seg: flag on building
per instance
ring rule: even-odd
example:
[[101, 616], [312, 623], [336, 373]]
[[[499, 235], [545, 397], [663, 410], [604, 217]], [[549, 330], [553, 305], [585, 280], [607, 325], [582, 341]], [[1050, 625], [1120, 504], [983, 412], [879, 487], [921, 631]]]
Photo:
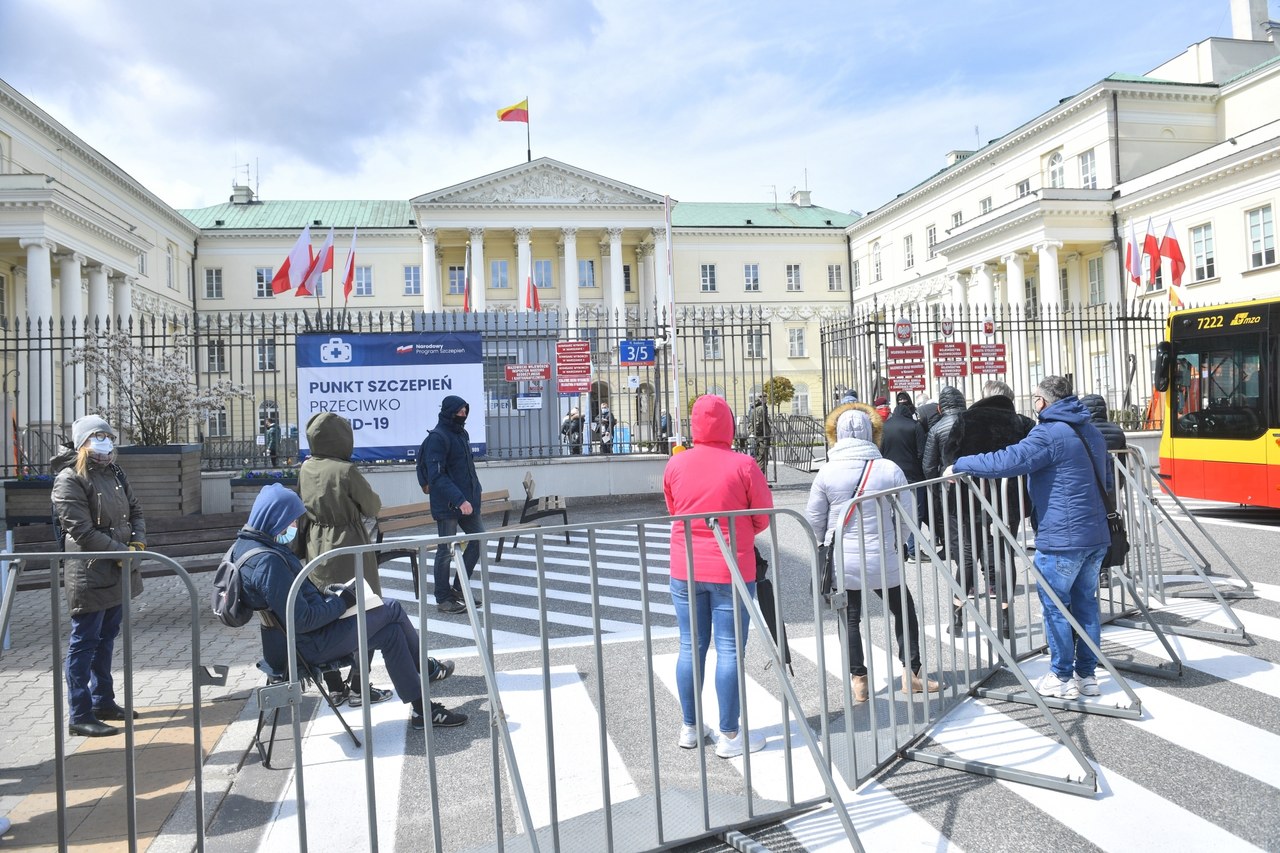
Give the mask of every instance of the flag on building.
[[529, 123], [528, 108], [528, 97], [520, 102], [497, 110], [498, 121], [522, 122]]
[[1157, 286], [1157, 281], [1161, 267], [1161, 261], [1159, 241], [1153, 230], [1152, 221], [1150, 217], [1148, 220], [1146, 233], [1143, 244], [1143, 254], [1149, 258], [1149, 283], [1153, 288]]
[[1181, 296], [1181, 282], [1186, 266], [1185, 260], [1176, 236], [1171, 219], [1167, 227], [1166, 233], [1160, 243], [1159, 251], [1161, 256], [1170, 259], [1170, 279], [1169, 296], [1171, 304], [1175, 307], [1182, 307], [1183, 303]]
[[526, 303], [526, 308], [536, 312], [540, 312], [540, 299], [535, 285], [530, 276], [527, 280]]
[[353, 287], [356, 250], [356, 243], [357, 229], [353, 228], [353, 232], [351, 244], [347, 260], [344, 267], [343, 278], [344, 304], [349, 298]]
[[470, 278], [471, 260], [471, 246], [469, 241], [466, 245], [464, 257], [463, 285], [463, 313], [470, 313], [471, 309], [470, 298], [471, 282]]
[[1136, 229], [1131, 219], [1130, 226], [1130, 235], [1128, 248], [1126, 253], [1125, 266], [1131, 281], [1137, 286], [1141, 285], [1142, 268], [1141, 257], [1141, 244], [1137, 241]]
[[272, 294], [280, 294], [297, 288], [304, 282], [312, 261], [312, 252], [310, 226], [306, 226], [280, 268], [276, 272], [271, 281]]
[[334, 230], [332, 226], [319, 252], [313, 259], [304, 281], [295, 292], [295, 296], [306, 296], [322, 292], [323, 274], [333, 269], [334, 253]]

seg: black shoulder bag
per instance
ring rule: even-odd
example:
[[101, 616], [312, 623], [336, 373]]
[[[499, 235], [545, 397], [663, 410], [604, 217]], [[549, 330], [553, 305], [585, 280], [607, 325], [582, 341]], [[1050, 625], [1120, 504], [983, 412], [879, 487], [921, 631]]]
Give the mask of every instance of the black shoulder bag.
[[[1109, 508], [1106, 517], [1111, 543], [1102, 561], [1102, 567], [1124, 566], [1130, 547], [1123, 520], [1118, 511]], [[1073, 429], [1084, 447], [1090, 468], [1094, 476], [1104, 507], [1110, 502], [1101, 478], [1098, 473], [1087, 443], [1079, 432]]]

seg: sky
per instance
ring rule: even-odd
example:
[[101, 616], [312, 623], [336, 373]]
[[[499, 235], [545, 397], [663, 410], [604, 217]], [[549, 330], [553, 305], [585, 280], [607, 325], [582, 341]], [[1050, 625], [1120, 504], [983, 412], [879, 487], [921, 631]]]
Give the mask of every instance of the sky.
[[[816, 204], [846, 212], [873, 210], [943, 167], [947, 151], [979, 148], [1114, 72], [1145, 73], [1205, 37], [1230, 35], [1229, 0], [1081, 0], [1051, 3], [1025, 0], [896, 0], [780, 3], [775, 0], [540, 0], [536, 2], [429, 0], [288, 3], [281, 0], [0, 0], [0, 76], [174, 208], [202, 207], [226, 201], [233, 183], [248, 183], [264, 199], [407, 199], [517, 165], [526, 159], [526, 125], [497, 121], [496, 110], [529, 97], [532, 156], [545, 156], [683, 202], [771, 202], [807, 185]], [[1280, 20], [1280, 2], [1271, 1], [1270, 17]]]

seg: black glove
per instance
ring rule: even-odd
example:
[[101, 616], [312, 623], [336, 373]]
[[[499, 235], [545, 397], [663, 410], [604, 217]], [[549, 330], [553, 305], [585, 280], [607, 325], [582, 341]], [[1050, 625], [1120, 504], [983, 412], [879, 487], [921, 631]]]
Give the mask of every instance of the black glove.
[[339, 597], [343, 602], [345, 607], [349, 608], [355, 606], [357, 602], [357, 597], [354, 589], [341, 584], [331, 584], [326, 589], [326, 593]]

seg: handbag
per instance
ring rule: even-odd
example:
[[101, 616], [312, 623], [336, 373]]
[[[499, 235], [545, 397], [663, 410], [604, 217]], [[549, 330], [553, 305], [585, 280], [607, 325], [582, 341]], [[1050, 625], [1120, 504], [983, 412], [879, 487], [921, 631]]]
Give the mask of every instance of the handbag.
[[[1105, 554], [1101, 565], [1105, 568], [1109, 567], [1124, 566], [1130, 547], [1122, 516], [1116, 510], [1108, 509], [1106, 520], [1110, 537], [1110, 546]], [[1088, 449], [1088, 445], [1077, 430], [1077, 437], [1085, 448], [1087, 457], [1090, 461], [1090, 468], [1094, 476], [1104, 507], [1109, 503], [1107, 494]]]
[[838, 525], [830, 525], [823, 543], [819, 545], [818, 552], [821, 575], [820, 588], [823, 596], [830, 596], [835, 592], [836, 554], [843, 551], [837, 544], [836, 537], [837, 532], [842, 533], [853, 513], [857, 511], [858, 505], [854, 503], [862, 494], [868, 481], [873, 462], [868, 462], [862, 472], [859, 484], [848, 505], [848, 509], [843, 515], [843, 521]]

